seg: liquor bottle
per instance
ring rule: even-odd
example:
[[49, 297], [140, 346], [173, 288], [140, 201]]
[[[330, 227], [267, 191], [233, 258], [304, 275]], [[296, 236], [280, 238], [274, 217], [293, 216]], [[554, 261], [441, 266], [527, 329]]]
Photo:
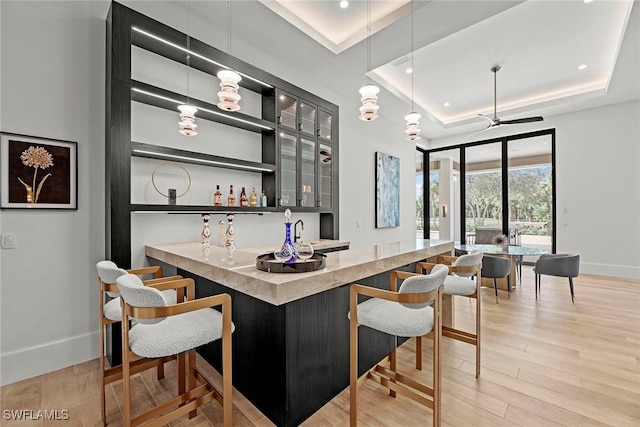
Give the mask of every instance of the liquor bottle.
[[219, 188], [219, 185], [216, 185], [216, 190], [214, 194], [214, 206], [221, 206], [223, 205], [222, 200], [222, 194]]
[[252, 187], [251, 193], [250, 194], [249, 203], [250, 207], [256, 207], [257, 205], [257, 196], [256, 194], [255, 187]]
[[260, 198], [260, 206], [263, 207], [267, 207], [267, 197], [264, 190], [263, 190], [261, 195]]
[[228, 206], [235, 206], [235, 197], [233, 193], [233, 185], [230, 185], [230, 192], [228, 198]]
[[240, 207], [248, 207], [249, 204], [248, 201], [245, 190], [245, 187], [242, 187], [240, 199]]

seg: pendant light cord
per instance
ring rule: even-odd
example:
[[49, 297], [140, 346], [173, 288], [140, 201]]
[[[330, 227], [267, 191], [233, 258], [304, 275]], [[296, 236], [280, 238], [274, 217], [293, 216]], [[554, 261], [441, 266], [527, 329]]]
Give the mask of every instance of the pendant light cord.
[[370, 4], [370, 0], [367, 0], [367, 77], [368, 77], [367, 81], [370, 86], [371, 84], [371, 27]]
[[411, 42], [411, 70], [412, 68], [411, 77], [411, 111], [413, 112], [415, 111], [414, 104], [414, 76], [415, 72], [414, 65], [414, 2], [415, 1], [411, 0], [411, 38], [410, 36]]
[[190, 104], [190, 98], [189, 94], [190, 80], [190, 37], [189, 31], [190, 33], [190, 0], [187, 4], [187, 14], [188, 12], [187, 19], [187, 50], [188, 52], [186, 56], [187, 74], [186, 78], [187, 90], [187, 104]]
[[231, 52], [231, 0], [228, 0], [227, 9], [227, 26], [228, 30], [227, 47], [227, 52], [230, 56]]

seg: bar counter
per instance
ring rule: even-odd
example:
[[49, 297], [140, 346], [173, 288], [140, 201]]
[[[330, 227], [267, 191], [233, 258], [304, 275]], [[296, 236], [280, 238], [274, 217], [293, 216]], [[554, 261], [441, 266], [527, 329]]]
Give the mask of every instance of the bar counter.
[[453, 250], [453, 243], [444, 241], [416, 239], [376, 245], [368, 247], [328, 253], [326, 268], [308, 273], [270, 273], [257, 270], [255, 266], [257, 255], [273, 252], [277, 245], [256, 247], [234, 250], [233, 263], [228, 262], [226, 248], [211, 246], [207, 257], [203, 245], [196, 243], [146, 245], [145, 252], [147, 256], [221, 284], [250, 296], [274, 305], [281, 305], [387, 271]]
[[[255, 266], [256, 256], [274, 251], [276, 245], [235, 250], [232, 263], [226, 261], [227, 253], [224, 248], [212, 247], [208, 252], [198, 243], [147, 245], [145, 250], [148, 257], [177, 267], [177, 273], [185, 277], [192, 277], [196, 283], [196, 297], [200, 298], [225, 292], [232, 296], [232, 317], [235, 327], [233, 335], [233, 385], [277, 426], [297, 426], [349, 385], [349, 285], [355, 282], [388, 290], [390, 270], [415, 271], [414, 263], [441, 254], [453, 252], [453, 242], [415, 239], [327, 253], [326, 268], [308, 273], [273, 273], [257, 270]], [[362, 374], [391, 352], [403, 340], [366, 328], [361, 328], [359, 335], [359, 369]], [[220, 343], [215, 342], [197, 349], [199, 353], [215, 368], [220, 371]]]

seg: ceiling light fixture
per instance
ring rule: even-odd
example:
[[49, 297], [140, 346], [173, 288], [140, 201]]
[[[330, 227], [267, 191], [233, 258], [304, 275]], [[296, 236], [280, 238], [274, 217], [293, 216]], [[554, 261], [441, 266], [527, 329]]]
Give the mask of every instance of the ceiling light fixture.
[[367, 70], [368, 84], [360, 88], [359, 91], [361, 98], [362, 105], [360, 108], [360, 114], [359, 119], [366, 121], [374, 121], [378, 116], [379, 107], [377, 103], [379, 88], [371, 83], [371, 49], [370, 6], [370, 0], [367, 0]]
[[[421, 115], [414, 110], [414, 75], [412, 71], [411, 76], [411, 109], [413, 110], [404, 117], [407, 123], [405, 132], [407, 140], [412, 141], [419, 139], [421, 130], [419, 126], [419, 122]], [[414, 66], [414, 8], [414, 3], [413, 0], [411, 2], [411, 69], [413, 72]]]
[[585, 64], [581, 64], [578, 68], [579, 70], [583, 70], [587, 68], [587, 65]]
[[413, 69], [414, 68], [410, 67], [405, 70], [407, 74], [409, 74], [413, 73]]
[[[197, 124], [195, 124], [195, 115], [197, 111], [196, 107], [190, 104], [189, 92], [190, 82], [190, 54], [187, 54], [186, 59], [187, 70], [186, 81], [187, 103], [179, 105], [178, 109], [180, 112], [180, 121], [178, 122], [179, 128], [179, 133], [185, 136], [194, 136], [198, 134], [197, 129]], [[188, 3], [187, 11], [188, 17], [187, 27], [189, 30], [190, 10], [190, 3]], [[190, 51], [190, 36], [187, 34], [187, 51]]]
[[445, 106], [443, 107], [449, 107], [450, 105], [450, 103], [449, 102], [445, 102], [443, 105]]
[[[241, 76], [233, 70], [225, 69], [217, 73], [217, 76], [220, 81], [220, 86], [221, 90], [217, 94], [219, 101], [217, 105], [220, 109], [227, 111], [239, 111], [240, 109], [239, 101], [241, 97], [238, 93]], [[228, 0], [227, 10], [228, 24], [227, 53], [231, 55], [231, 0]]]
[[340, 7], [344, 9], [348, 7], [349, 6], [349, 2], [346, 0], [341, 0], [339, 6], [340, 4]]

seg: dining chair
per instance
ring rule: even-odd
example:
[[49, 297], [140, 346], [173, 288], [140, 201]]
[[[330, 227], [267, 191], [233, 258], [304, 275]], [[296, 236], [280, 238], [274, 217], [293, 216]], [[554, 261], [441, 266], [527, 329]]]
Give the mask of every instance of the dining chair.
[[[449, 275], [444, 279], [443, 294], [452, 296], [464, 296], [476, 300], [475, 334], [446, 325], [442, 326], [442, 335], [454, 339], [474, 345], [476, 349], [476, 366], [475, 375], [477, 379], [480, 373], [481, 351], [481, 342], [480, 338], [481, 332], [481, 268], [483, 256], [483, 251], [475, 250], [469, 253], [457, 257], [441, 255], [436, 258], [436, 264], [428, 262], [422, 262], [416, 263], [416, 272], [421, 274], [430, 272], [435, 265], [440, 264], [449, 265]], [[421, 339], [419, 336], [416, 340], [416, 368], [421, 370]]]
[[[153, 266], [127, 270], [121, 269], [111, 261], [106, 260], [97, 262], [96, 267], [98, 276], [100, 325], [99, 334], [99, 352], [101, 376], [101, 413], [103, 425], [107, 425], [106, 416], [106, 405], [105, 386], [122, 378], [122, 366], [120, 365], [108, 368], [105, 353], [105, 329], [108, 325], [120, 322], [122, 317], [119, 294], [116, 283], [117, 278], [123, 275], [132, 274], [143, 276], [153, 276], [154, 278], [143, 282], [146, 287], [181, 278], [181, 276], [164, 277], [161, 266]], [[164, 378], [164, 362], [159, 360], [151, 361], [140, 360], [135, 367], [135, 372], [139, 372], [156, 366], [158, 379]], [[175, 290], [169, 290], [164, 292], [167, 300], [175, 303], [177, 295]], [[113, 298], [105, 303], [106, 296]]]
[[[392, 398], [398, 393], [432, 409], [433, 426], [440, 426], [441, 398], [441, 300], [443, 283], [448, 271], [445, 265], [436, 265], [428, 275], [394, 271], [390, 275], [390, 291], [357, 284], [350, 285], [350, 310], [348, 316], [350, 320], [350, 426], [357, 426], [357, 390], [362, 381], [370, 379], [388, 388]], [[358, 378], [358, 326], [364, 326], [398, 337], [419, 337], [429, 334], [433, 337], [433, 371], [432, 386], [428, 386], [398, 372], [395, 349], [379, 363]], [[361, 295], [371, 298], [358, 304], [358, 297]], [[399, 291], [396, 283], [402, 279]]]
[[[137, 275], [128, 274], [119, 277], [116, 282], [121, 295], [122, 317], [122, 368], [124, 396], [122, 403], [126, 427], [142, 425], [149, 426], [163, 426], [188, 413], [190, 420], [197, 415], [197, 408], [215, 399], [220, 403], [223, 409], [223, 423], [225, 427], [232, 426], [232, 402], [231, 335], [234, 328], [231, 318], [231, 297], [226, 293], [195, 300], [195, 283], [193, 279], [181, 279], [165, 282], [154, 287], [145, 286]], [[160, 360], [173, 356], [177, 357], [178, 396], [132, 417], [132, 407], [131, 376], [137, 357]], [[222, 391], [217, 390], [197, 367], [195, 348], [222, 339]], [[169, 302], [161, 290], [186, 289], [186, 301], [175, 304]], [[221, 312], [212, 308], [221, 306]], [[130, 320], [136, 320], [132, 327]]]
[[[481, 276], [485, 278], [492, 278], [493, 280], [496, 300], [496, 304], [498, 304], [498, 293], [497, 278], [508, 278], [510, 274], [510, 259], [496, 256], [490, 256], [484, 255], [482, 261]], [[510, 285], [509, 280], [507, 280], [508, 298], [510, 298]]]
[[579, 254], [572, 253], [568, 254], [546, 254], [539, 257], [534, 268], [536, 293], [536, 300], [540, 291], [541, 279], [541, 275], [548, 275], [560, 277], [567, 277], [569, 280], [572, 302], [574, 302], [574, 288], [573, 279], [579, 275], [579, 268], [580, 258]]

